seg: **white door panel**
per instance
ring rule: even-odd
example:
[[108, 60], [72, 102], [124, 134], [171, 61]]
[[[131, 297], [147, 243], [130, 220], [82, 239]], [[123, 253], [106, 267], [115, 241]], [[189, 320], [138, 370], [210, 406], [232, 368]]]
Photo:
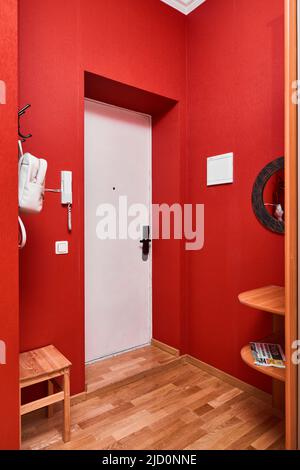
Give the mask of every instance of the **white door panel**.
[[95, 215], [99, 205], [105, 203], [113, 204], [118, 209], [120, 196], [127, 196], [129, 205], [139, 203], [146, 205], [150, 211], [151, 199], [151, 117], [92, 101], [86, 100], [85, 105], [85, 305], [86, 327], [86, 363], [90, 361], [149, 343], [151, 338], [151, 251], [147, 261], [142, 259], [142, 246], [139, 240], [99, 240], [96, 235], [96, 228], [100, 218]]

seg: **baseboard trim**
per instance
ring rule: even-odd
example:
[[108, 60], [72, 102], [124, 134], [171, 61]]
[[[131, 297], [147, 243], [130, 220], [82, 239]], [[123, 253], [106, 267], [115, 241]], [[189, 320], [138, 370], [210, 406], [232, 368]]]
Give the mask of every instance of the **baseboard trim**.
[[256, 397], [261, 400], [272, 406], [272, 396], [266, 392], [263, 391], [239, 379], [208, 364], [203, 362], [196, 358], [190, 355], [183, 356], [185, 362], [199, 368], [204, 371], [235, 387], [239, 388], [245, 392]]
[[73, 395], [70, 397], [71, 403], [72, 406], [76, 404], [86, 400], [87, 394], [86, 389], [85, 391], [75, 395]]
[[96, 396], [100, 393], [105, 394], [121, 387], [125, 386], [142, 379], [148, 376], [153, 375], [177, 366], [178, 364], [183, 363], [189, 364], [194, 366], [211, 375], [216, 377], [232, 386], [239, 388], [250, 395], [254, 396], [272, 406], [272, 396], [269, 394], [235, 377], [200, 360], [190, 355], [180, 355], [180, 351], [159, 341], [153, 339], [151, 342], [152, 346], [156, 347], [174, 356], [174, 360], [151, 369], [144, 371], [115, 383], [90, 391], [87, 390], [71, 397], [71, 404], [74, 405], [87, 399], [87, 397]]
[[180, 352], [179, 350], [164, 343], [154, 339], [151, 340], [151, 345], [164, 351], [176, 357], [178, 357], [180, 356]]

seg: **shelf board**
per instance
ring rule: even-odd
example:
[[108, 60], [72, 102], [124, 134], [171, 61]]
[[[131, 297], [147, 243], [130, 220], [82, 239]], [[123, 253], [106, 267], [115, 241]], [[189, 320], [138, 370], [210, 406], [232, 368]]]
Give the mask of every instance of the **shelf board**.
[[[285, 383], [286, 369], [282, 369], [273, 367], [264, 367], [255, 365], [254, 362], [253, 356], [251, 350], [250, 344], [242, 348], [241, 353], [242, 360], [249, 366], [259, 372], [269, 376], [274, 379], [278, 380]], [[265, 342], [272, 343], [276, 344], [278, 342], [274, 339], [268, 338], [267, 340], [259, 341], [261, 342]]]
[[252, 308], [264, 311], [283, 316], [285, 315], [285, 288], [276, 286], [268, 286], [261, 288], [246, 292], [239, 295], [239, 300], [242, 304]]

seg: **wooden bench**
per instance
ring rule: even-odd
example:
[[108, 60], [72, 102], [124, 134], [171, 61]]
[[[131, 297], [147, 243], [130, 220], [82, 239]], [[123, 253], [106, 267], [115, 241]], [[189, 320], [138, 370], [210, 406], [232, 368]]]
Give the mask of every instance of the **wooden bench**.
[[[48, 407], [48, 417], [53, 416], [53, 405], [58, 402], [64, 401], [64, 423], [63, 440], [67, 443], [70, 439], [70, 372], [71, 362], [64, 357], [53, 345], [32, 351], [26, 352], [20, 354], [20, 386], [21, 390], [32, 385], [47, 381], [48, 383], [48, 396], [23, 405], [21, 405], [21, 416], [44, 407]], [[63, 390], [56, 380], [59, 376], [63, 378]], [[53, 392], [56, 385], [60, 390], [58, 393]]]

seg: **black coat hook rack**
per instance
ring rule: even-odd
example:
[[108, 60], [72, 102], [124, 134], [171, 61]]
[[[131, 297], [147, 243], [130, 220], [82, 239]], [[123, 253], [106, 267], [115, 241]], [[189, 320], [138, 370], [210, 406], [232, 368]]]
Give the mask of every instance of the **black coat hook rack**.
[[21, 131], [20, 119], [26, 112], [31, 106], [31, 104], [27, 104], [27, 105], [23, 107], [23, 108], [19, 110], [18, 115], [18, 132], [19, 136], [22, 140], [23, 143], [28, 139], [32, 137], [32, 134], [24, 135]]

